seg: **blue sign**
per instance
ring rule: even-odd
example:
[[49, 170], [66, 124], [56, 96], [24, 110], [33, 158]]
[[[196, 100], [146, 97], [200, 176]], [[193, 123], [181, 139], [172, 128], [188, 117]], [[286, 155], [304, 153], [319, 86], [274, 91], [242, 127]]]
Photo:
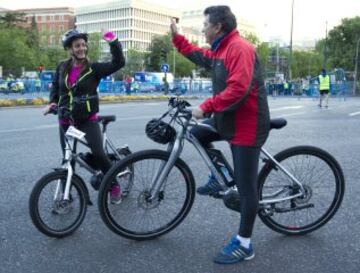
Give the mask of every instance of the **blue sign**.
[[160, 70], [165, 73], [169, 72], [169, 65], [167, 64], [163, 64], [160, 66]]

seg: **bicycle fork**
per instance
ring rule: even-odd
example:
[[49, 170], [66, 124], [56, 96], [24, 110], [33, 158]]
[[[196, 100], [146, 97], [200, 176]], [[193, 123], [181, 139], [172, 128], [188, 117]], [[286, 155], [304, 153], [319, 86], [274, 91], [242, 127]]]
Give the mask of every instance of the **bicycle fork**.
[[[66, 144], [64, 162], [62, 168], [66, 170], [67, 170], [67, 175], [64, 192], [63, 199], [66, 200], [70, 200], [69, 196], [70, 194], [70, 190], [72, 177], [74, 172], [73, 173], [73, 168], [71, 162], [71, 149], [69, 144], [67, 142]], [[54, 200], [56, 200], [60, 191], [61, 191], [63, 186], [61, 181], [60, 179], [57, 183], [56, 190], [55, 188]]]

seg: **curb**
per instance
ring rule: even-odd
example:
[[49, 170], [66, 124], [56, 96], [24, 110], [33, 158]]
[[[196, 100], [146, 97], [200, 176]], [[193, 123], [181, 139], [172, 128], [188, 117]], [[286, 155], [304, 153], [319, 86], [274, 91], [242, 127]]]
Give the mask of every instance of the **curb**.
[[[26, 99], [24, 98], [17, 99], [0, 99], [0, 109], [8, 109], [22, 107], [27, 107], [31, 108], [34, 107], [41, 107], [48, 104], [49, 99], [39, 98]], [[100, 98], [100, 104], [125, 103], [131, 102], [164, 101], [168, 100], [169, 96], [165, 96], [151, 97], [147, 97], [145, 96], [140, 98], [132, 97], [128, 97], [124, 96], [120, 98], [117, 96], [108, 96], [104, 99]], [[194, 99], [199, 99], [199, 96], [180, 96], [181, 98], [189, 100]]]

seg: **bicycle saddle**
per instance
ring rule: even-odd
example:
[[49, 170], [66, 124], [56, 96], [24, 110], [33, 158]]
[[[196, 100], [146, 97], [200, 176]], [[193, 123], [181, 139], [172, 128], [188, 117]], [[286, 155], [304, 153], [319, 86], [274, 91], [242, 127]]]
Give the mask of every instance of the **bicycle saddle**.
[[287, 122], [284, 118], [274, 118], [276, 119], [271, 119], [270, 122], [270, 129], [280, 129], [286, 126]]
[[114, 122], [116, 120], [116, 116], [114, 115], [105, 115], [107, 116], [103, 115], [105, 116], [98, 116], [98, 122], [102, 122], [108, 124], [106, 123]]

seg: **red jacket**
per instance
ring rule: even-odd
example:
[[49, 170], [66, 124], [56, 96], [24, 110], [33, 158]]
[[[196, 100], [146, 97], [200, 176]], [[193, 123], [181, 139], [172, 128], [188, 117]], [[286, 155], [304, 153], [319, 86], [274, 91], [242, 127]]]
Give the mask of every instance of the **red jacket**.
[[179, 52], [198, 65], [212, 70], [213, 97], [206, 100], [199, 107], [206, 113], [214, 113], [214, 117], [217, 130], [222, 137], [231, 143], [236, 145], [260, 147], [264, 144], [268, 135], [270, 123], [267, 99], [262, 73], [257, 55], [253, 46], [239, 35], [238, 30], [234, 30], [223, 38], [214, 50], [200, 48], [192, 44], [184, 37], [178, 34], [173, 38], [173, 42]]

